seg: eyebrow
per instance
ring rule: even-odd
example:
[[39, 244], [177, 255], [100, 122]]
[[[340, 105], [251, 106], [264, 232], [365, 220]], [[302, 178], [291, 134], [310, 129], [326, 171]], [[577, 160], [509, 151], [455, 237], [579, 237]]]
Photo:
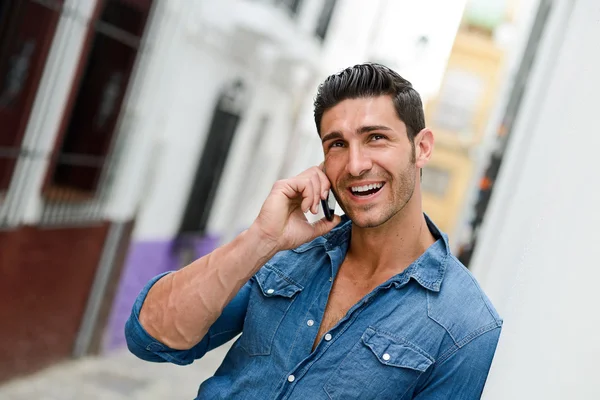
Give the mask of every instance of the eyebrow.
[[[382, 125], [374, 125], [370, 126], [363, 126], [357, 129], [357, 134], [361, 134], [376, 131], [391, 131], [392, 129], [386, 126]], [[327, 141], [335, 139], [344, 138], [340, 131], [333, 131], [323, 136], [322, 141], [323, 144]]]

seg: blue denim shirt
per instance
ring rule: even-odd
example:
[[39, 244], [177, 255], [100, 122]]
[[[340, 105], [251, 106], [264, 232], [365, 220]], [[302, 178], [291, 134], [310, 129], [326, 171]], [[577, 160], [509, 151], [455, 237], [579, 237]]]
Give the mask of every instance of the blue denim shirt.
[[427, 219], [429, 227], [437, 241], [419, 258], [404, 271], [379, 286], [357, 303], [319, 342], [314, 351], [312, 349], [326, 306], [333, 281], [347, 251], [352, 225], [345, 217], [341, 224], [331, 232], [293, 250], [280, 252], [261, 268], [224, 310], [205, 337], [189, 351], [173, 350], [151, 337], [138, 322], [139, 312], [149, 289], [162, 275], [149, 282], [139, 295], [125, 329], [129, 350], [144, 360], [188, 364], [241, 333], [215, 374], [200, 386], [197, 399], [433, 399], [480, 399], [501, 330], [502, 321], [470, 273], [450, 252], [447, 238]]

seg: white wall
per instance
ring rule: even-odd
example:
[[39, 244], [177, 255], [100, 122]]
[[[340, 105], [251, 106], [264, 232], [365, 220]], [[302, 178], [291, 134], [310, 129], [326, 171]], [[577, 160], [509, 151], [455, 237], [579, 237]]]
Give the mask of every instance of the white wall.
[[173, 77], [179, 76], [173, 72], [169, 61], [179, 52], [181, 47], [173, 44], [182, 42], [182, 30], [186, 26], [182, 22], [182, 4], [157, 1], [147, 25], [144, 41], [145, 52], [139, 53], [127, 100], [121, 110], [121, 122], [118, 133], [123, 147], [122, 152], [124, 156], [120, 159], [119, 172], [115, 176], [106, 212], [108, 218], [115, 221], [127, 221], [134, 217], [141, 201], [147, 197], [152, 189], [152, 183], [162, 156], [165, 124], [170, 111], [171, 104], [168, 100], [176, 95]]
[[[291, 103], [292, 95], [281, 88], [270, 83], [263, 77], [253, 98], [251, 107], [247, 110], [246, 117], [237, 132], [217, 193], [209, 222], [208, 233], [223, 235], [223, 240], [228, 241], [241, 230], [247, 228], [252, 222], [258, 213], [273, 184], [277, 180], [279, 169], [285, 155], [286, 145], [291, 133]], [[266, 116], [266, 126], [262, 126], [260, 120]]]
[[[467, 0], [423, 0], [418, 2], [407, 0], [376, 0], [367, 2], [360, 0], [344, 0], [339, 3], [328, 34], [322, 67], [323, 77], [349, 66], [367, 61], [379, 61], [395, 69], [412, 83], [425, 99], [438, 90], [462, 15]], [[414, 47], [419, 36], [426, 36], [429, 40], [427, 47], [421, 52]]]
[[[449, 57], [467, 0], [385, 0], [381, 20], [374, 22], [378, 28], [374, 37], [374, 42], [369, 45], [369, 51], [374, 59], [386, 62], [404, 77], [410, 81], [420, 94], [425, 103], [431, 96], [437, 93], [446, 69], [447, 61]], [[428, 38], [428, 44], [423, 48], [414, 45], [421, 36]]]
[[[286, 138], [291, 131], [294, 92], [299, 86], [293, 72], [305, 63], [307, 68], [313, 61], [312, 40], [286, 14], [270, 5], [245, 0], [227, 1], [230, 11], [223, 5], [213, 7], [206, 2], [197, 3], [192, 9], [162, 0], [173, 13], [161, 29], [168, 33], [168, 40], [162, 42], [146, 62], [153, 65], [152, 69], [161, 70], [162, 82], [150, 74], [139, 83], [146, 97], [158, 96], [160, 107], [146, 107], [145, 117], [134, 130], [138, 142], [146, 141], [141, 151], [130, 145], [138, 165], [147, 165], [147, 170], [121, 179], [123, 197], [115, 196], [114, 211], [123, 210], [123, 200], [128, 202], [136, 192], [143, 192], [132, 240], [166, 240], [176, 234], [188, 199], [197, 165], [201, 156], [217, 98], [222, 88], [234, 78], [241, 77], [248, 89], [249, 101], [240, 121], [216, 195], [207, 229], [209, 234], [224, 235], [248, 225], [248, 216], [255, 215], [259, 209], [254, 200], [265, 196], [274, 181], [283, 158]], [[269, 122], [261, 154], [253, 154], [252, 145], [258, 134], [260, 117], [268, 114]], [[259, 178], [249, 190], [244, 180], [248, 169], [259, 170]], [[306, 49], [305, 60], [297, 60], [298, 54], [290, 50], [290, 40], [295, 40], [301, 48]], [[273, 27], [263, 18], [272, 18]], [[240, 193], [248, 197], [241, 202]], [[309, 19], [304, 10], [303, 21]]]
[[597, 338], [600, 327], [600, 296], [595, 286], [600, 279], [600, 262], [595, 254], [598, 238], [600, 191], [598, 183], [600, 137], [594, 118], [598, 112], [598, 94], [600, 90], [600, 53], [598, 49], [600, 10], [597, 0], [556, 0], [546, 40], [542, 45], [534, 76], [510, 145], [481, 234], [481, 240], [473, 260], [473, 271], [505, 320], [504, 328], [484, 394], [484, 399], [600, 399], [596, 360], [600, 355], [600, 343]]
[[169, 76], [168, 87], [159, 88], [154, 94], [162, 97], [161, 109], [156, 110], [156, 115], [147, 115], [147, 123], [140, 126], [147, 128], [144, 133], [153, 138], [153, 156], [145, 166], [152, 171], [145, 178], [147, 185], [142, 188], [143, 196], [133, 235], [136, 240], [150, 240], [170, 237], [176, 233], [185, 207], [198, 161], [201, 155], [217, 97], [224, 84], [230, 79], [234, 77], [231, 63], [221, 55], [204, 47], [192, 45], [183, 30], [173, 38], [171, 56], [164, 61], [165, 74]]

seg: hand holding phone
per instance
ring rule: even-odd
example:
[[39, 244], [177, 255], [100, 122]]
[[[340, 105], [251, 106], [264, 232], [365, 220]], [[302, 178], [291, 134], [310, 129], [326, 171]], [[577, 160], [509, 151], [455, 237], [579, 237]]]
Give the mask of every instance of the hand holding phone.
[[[325, 234], [339, 224], [340, 216], [334, 215], [335, 203], [335, 198], [333, 193], [326, 188], [332, 187], [321, 166], [314, 166], [296, 176], [275, 182], [272, 188], [251, 228], [255, 232], [265, 240], [265, 246], [271, 247], [277, 251], [292, 249], [317, 237]], [[305, 213], [311, 212], [317, 215], [322, 199], [326, 199], [324, 212], [327, 217], [309, 224]]]

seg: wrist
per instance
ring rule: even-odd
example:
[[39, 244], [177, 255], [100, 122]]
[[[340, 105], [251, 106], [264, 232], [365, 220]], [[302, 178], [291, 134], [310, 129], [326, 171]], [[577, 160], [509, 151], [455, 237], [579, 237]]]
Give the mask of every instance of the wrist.
[[245, 234], [252, 243], [252, 248], [255, 249], [257, 253], [260, 257], [268, 260], [281, 250], [280, 246], [277, 239], [265, 233], [260, 227], [253, 223], [245, 232]]

